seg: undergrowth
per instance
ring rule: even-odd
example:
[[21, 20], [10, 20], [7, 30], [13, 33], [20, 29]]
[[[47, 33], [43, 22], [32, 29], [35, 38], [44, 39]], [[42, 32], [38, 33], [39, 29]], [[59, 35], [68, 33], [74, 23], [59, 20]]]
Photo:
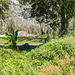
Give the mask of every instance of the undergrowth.
[[73, 37], [66, 37], [64, 38], [63, 36], [63, 38], [51, 40], [52, 41], [48, 42], [45, 44], [30, 51], [25, 50], [21, 52], [22, 51], [18, 52], [20, 51], [14, 51], [10, 49], [0, 48], [0, 75], [73, 75], [75, 74], [74, 70], [75, 72], [75, 40], [74, 42], [75, 38]]

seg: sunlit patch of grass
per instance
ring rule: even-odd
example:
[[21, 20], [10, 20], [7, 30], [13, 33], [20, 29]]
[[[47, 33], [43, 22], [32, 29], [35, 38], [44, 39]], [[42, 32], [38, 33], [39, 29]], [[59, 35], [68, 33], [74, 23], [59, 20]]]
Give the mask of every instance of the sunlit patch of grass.
[[[42, 43], [42, 41], [41, 43], [39, 38], [29, 37], [18, 37], [17, 42], [17, 44], [23, 44], [27, 43], [32, 44]], [[4, 44], [8, 42], [8, 40], [2, 39], [0, 39], [0, 44]]]
[[36, 44], [34, 43], [43, 43], [39, 41], [41, 40], [39, 38], [31, 37], [18, 37], [17, 43], [23, 44], [27, 43], [31, 44], [32, 43]]
[[9, 42], [7, 40], [1, 39], [0, 40], [0, 44], [3, 44]]

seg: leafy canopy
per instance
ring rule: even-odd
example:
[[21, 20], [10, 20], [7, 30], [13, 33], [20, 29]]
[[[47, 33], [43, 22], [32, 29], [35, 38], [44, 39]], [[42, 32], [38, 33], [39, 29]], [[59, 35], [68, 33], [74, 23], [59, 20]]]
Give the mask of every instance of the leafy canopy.
[[5, 17], [5, 11], [8, 10], [8, 6], [9, 2], [8, 0], [0, 0], [0, 18], [4, 19]]

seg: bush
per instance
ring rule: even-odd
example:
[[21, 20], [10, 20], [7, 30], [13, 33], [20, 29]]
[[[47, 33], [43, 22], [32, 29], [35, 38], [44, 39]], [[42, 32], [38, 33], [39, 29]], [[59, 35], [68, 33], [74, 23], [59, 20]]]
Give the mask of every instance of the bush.
[[52, 60], [56, 59], [55, 58], [55, 57], [64, 58], [65, 53], [67, 52], [70, 56], [74, 56], [75, 54], [74, 55], [75, 51], [74, 53], [75, 47], [74, 45], [73, 47], [71, 40], [68, 40], [68, 41], [64, 39], [60, 40], [62, 39], [57, 39], [53, 40], [47, 43], [40, 47], [35, 49], [36, 50], [31, 50], [33, 51], [29, 52], [27, 56], [30, 56], [32, 60], [33, 59], [44, 60], [49, 60], [47, 61]]
[[[7, 49], [1, 48], [0, 51], [0, 75], [40, 75], [41, 72], [41, 75], [55, 75], [53, 74], [60, 75], [72, 75], [74, 74], [75, 66], [74, 68], [75, 62], [74, 63], [75, 58], [74, 60], [75, 56], [75, 38], [71, 37], [72, 38], [68, 37], [63, 38], [65, 37], [58, 39], [54, 39], [49, 42], [48, 42], [41, 46], [37, 48], [33, 49], [29, 51], [24, 51], [23, 49], [22, 53], [20, 50], [20, 52], [14, 51], [11, 49]], [[27, 44], [23, 45], [28, 47], [27, 48], [30, 46]]]
[[15, 51], [14, 51], [10, 49], [7, 50], [3, 48], [1, 48], [0, 53], [0, 75], [36, 75], [36, 74], [31, 66], [30, 62], [26, 59], [28, 58], [26, 58], [20, 54]]

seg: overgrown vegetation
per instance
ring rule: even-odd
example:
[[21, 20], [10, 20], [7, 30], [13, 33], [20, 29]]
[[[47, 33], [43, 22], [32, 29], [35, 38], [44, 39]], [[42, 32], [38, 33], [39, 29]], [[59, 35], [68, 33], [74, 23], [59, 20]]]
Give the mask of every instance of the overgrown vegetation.
[[74, 60], [75, 56], [75, 40], [74, 42], [75, 38], [73, 37], [65, 37], [58, 39], [54, 39], [47, 43], [41, 46], [36, 48], [29, 51], [25, 50], [21, 51], [18, 50], [14, 51], [11, 49], [0, 48], [0, 75], [74, 75], [75, 71], [74, 73], [75, 67], [75, 58]]
[[8, 41], [5, 45], [5, 47], [14, 48], [15, 50], [16, 46], [16, 44], [18, 32], [17, 30], [16, 32], [14, 31], [13, 30], [11, 34], [5, 33], [6, 37], [0, 37], [2, 39], [8, 40]]
[[[31, 44], [35, 43], [33, 44], [38, 43], [42, 43], [42, 41], [40, 41], [40, 35], [38, 38], [32, 37], [17, 37], [17, 44], [23, 44], [27, 43]], [[2, 36], [0, 39], [0, 44], [4, 44], [8, 42], [8, 40], [2, 39]], [[45, 37], [44, 36], [44, 38], [45, 38]]]
[[[75, 73], [75, 34], [75, 20], [74, 22], [75, 16], [75, 1], [73, 0], [14, 0], [1, 0], [0, 9], [0, 34], [5, 34], [6, 32], [6, 38], [5, 35], [0, 35], [1, 36], [0, 38], [2, 38], [8, 40], [8, 42], [1, 39], [0, 44], [4, 43], [7, 44], [3, 47], [0, 47], [0, 75], [74, 75]], [[36, 47], [35, 43], [42, 43], [41, 45], [37, 46]], [[31, 35], [29, 36], [29, 33], [36, 34], [31, 36], [33, 36], [34, 37], [30, 37]], [[29, 45], [28, 43], [34, 43], [33, 45]], [[19, 35], [17, 30], [21, 31]], [[23, 33], [22, 34], [22, 29], [25, 32]], [[23, 36], [27, 36], [29, 37], [21, 37]], [[19, 45], [15, 45], [18, 43], [19, 43]], [[17, 37], [18, 34], [18, 39]], [[69, 23], [70, 22], [72, 23]]]

